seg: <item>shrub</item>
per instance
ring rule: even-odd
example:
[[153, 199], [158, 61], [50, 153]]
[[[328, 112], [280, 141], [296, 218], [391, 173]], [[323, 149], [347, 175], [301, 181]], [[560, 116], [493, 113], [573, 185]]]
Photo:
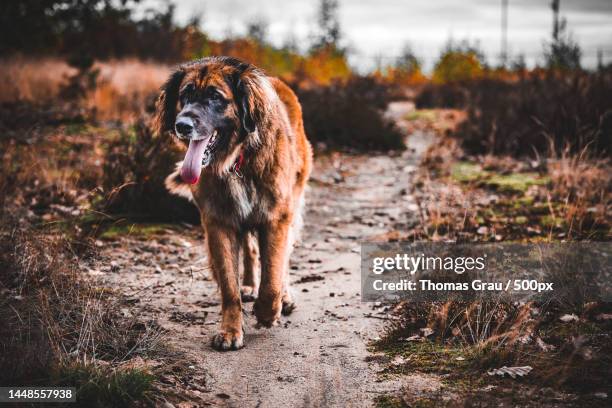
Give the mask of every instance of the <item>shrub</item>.
[[303, 110], [305, 128], [309, 139], [315, 144], [322, 143], [330, 147], [381, 151], [404, 148], [403, 136], [390, 119], [385, 118], [384, 111], [393, 97], [389, 87], [378, 82], [373, 77], [361, 77], [355, 76], [346, 81], [336, 81], [328, 86], [320, 86], [308, 89], [302, 88], [297, 91]]
[[464, 84], [455, 83], [433, 84], [430, 83], [425, 86], [417, 96], [415, 100], [416, 108], [421, 109], [444, 108], [456, 109], [464, 108], [466, 105], [469, 97], [468, 90]]
[[175, 169], [176, 163], [182, 159], [178, 147], [171, 138], [162, 136], [155, 136], [152, 131], [141, 119], [130, 131], [122, 132], [120, 136], [108, 144], [104, 165], [104, 171], [102, 185], [108, 199], [103, 204], [103, 211], [110, 214], [121, 215], [129, 215], [131, 219], [166, 221], [186, 221], [199, 224], [199, 213], [193, 204], [182, 198], [170, 194], [166, 189], [164, 183], [165, 178]]
[[471, 80], [482, 76], [485, 64], [483, 55], [476, 45], [471, 45], [466, 41], [455, 43], [450, 41], [442, 52], [438, 61], [435, 65], [432, 80], [437, 83], [442, 83]]
[[536, 75], [511, 83], [504, 81], [487, 79], [469, 83], [468, 118], [454, 133], [467, 151], [474, 153], [510, 154], [515, 156], [532, 155], [535, 151], [543, 153], [552, 151], [558, 153], [566, 149], [573, 153], [579, 152], [588, 146], [590, 150], [600, 153], [612, 152], [612, 100], [609, 96], [612, 92], [612, 72], [593, 74], [581, 72], [566, 74], [548, 72], [542, 77]]

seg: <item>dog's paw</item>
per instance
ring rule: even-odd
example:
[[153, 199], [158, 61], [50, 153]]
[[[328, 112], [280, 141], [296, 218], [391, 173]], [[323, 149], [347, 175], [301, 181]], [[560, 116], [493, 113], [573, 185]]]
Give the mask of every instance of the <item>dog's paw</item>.
[[256, 288], [252, 286], [241, 286], [240, 292], [241, 294], [241, 299], [243, 303], [256, 301], [255, 300], [257, 299], [257, 295]]
[[280, 323], [280, 318], [274, 318], [276, 319], [267, 320], [257, 319], [257, 323], [255, 324], [255, 328], [259, 329], [264, 328], [270, 328], [278, 326]]
[[212, 337], [212, 347], [220, 351], [238, 350], [244, 346], [243, 330], [235, 332], [221, 331]]
[[282, 315], [286, 316], [291, 314], [297, 307], [297, 303], [294, 301], [291, 289], [287, 289], [283, 294], [282, 299], [282, 307], [281, 311]]
[[280, 301], [266, 304], [263, 303], [260, 296], [255, 302], [253, 309], [255, 315], [257, 320], [257, 328], [265, 327], [268, 328], [278, 325], [280, 322], [281, 306]]
[[283, 299], [281, 312], [283, 316], [287, 316], [291, 314], [297, 307], [297, 303], [294, 301], [290, 299]]

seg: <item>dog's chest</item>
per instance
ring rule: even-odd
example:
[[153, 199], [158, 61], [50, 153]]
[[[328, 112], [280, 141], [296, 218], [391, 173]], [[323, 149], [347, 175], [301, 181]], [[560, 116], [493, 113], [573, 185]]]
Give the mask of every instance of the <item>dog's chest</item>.
[[237, 214], [239, 219], [244, 220], [248, 219], [251, 215], [254, 209], [255, 203], [257, 200], [257, 191], [249, 184], [243, 182], [239, 179], [237, 180], [231, 180], [228, 184], [228, 192], [231, 198], [235, 213]]
[[270, 209], [272, 201], [264, 191], [255, 182], [234, 176], [231, 176], [226, 179], [220, 180], [214, 183], [204, 186], [199, 195], [202, 199], [200, 205], [204, 211], [208, 214], [216, 218], [236, 224], [252, 223], [256, 223], [264, 220]]

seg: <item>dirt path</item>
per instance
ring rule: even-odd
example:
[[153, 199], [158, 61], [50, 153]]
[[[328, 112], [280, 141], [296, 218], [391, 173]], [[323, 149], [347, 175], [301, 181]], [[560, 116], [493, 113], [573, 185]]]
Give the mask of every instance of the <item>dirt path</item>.
[[[415, 203], [409, 192], [411, 173], [430, 139], [427, 134], [415, 134], [409, 138], [410, 149], [400, 155], [350, 155], [337, 154], [317, 158], [307, 197], [307, 210], [302, 240], [291, 258], [291, 274], [298, 307], [278, 328], [255, 330], [251, 303], [247, 304], [245, 348], [234, 352], [216, 352], [210, 346], [210, 337], [215, 333], [220, 317], [216, 284], [209, 279], [200, 228], [167, 231], [161, 235], [144, 239], [127, 236], [105, 246], [104, 253], [113, 263], [107, 279], [111, 285], [121, 285], [139, 305], [138, 309], [145, 317], [154, 318], [171, 333], [172, 346], [186, 353], [191, 361], [182, 386], [190, 390], [191, 399], [198, 398], [212, 405], [244, 407], [354, 407], [371, 406], [374, 398], [382, 392], [396, 390], [402, 385], [394, 381], [377, 381], [376, 364], [368, 359], [367, 345], [384, 323], [385, 310], [360, 301], [360, 242], [396, 230], [404, 230], [413, 220]], [[402, 113], [402, 106], [395, 106], [396, 111]]]

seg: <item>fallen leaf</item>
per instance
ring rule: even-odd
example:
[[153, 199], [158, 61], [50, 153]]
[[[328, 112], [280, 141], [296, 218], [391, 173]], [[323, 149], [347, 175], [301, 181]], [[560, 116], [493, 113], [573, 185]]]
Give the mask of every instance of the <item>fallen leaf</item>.
[[578, 321], [579, 319], [577, 315], [573, 314], [565, 314], [559, 318], [559, 320], [565, 323], [567, 323], [573, 321]]
[[405, 339], [405, 341], [421, 341], [424, 339], [419, 335], [414, 335]]
[[507, 374], [513, 378], [516, 378], [517, 375], [521, 377], [528, 374], [533, 369], [531, 366], [513, 367], [509, 367], [503, 366], [503, 367], [489, 371], [486, 373], [491, 376], [495, 375], [504, 376]]
[[423, 337], [428, 337], [434, 333], [434, 331], [430, 328], [427, 327], [425, 328], [420, 329], [422, 333]]
[[536, 340], [536, 343], [541, 350], [545, 352], [553, 351], [556, 348], [554, 347], [556, 346], [545, 343], [542, 339], [538, 337]]

